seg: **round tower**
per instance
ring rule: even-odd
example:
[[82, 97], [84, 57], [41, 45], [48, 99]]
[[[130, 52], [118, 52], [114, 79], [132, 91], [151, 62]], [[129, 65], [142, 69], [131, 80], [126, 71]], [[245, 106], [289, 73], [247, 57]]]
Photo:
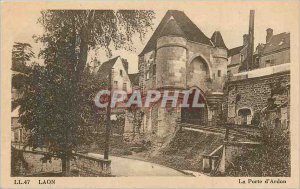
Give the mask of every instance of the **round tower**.
[[214, 46], [211, 51], [213, 60], [212, 62], [213, 66], [213, 75], [215, 76], [213, 79], [213, 91], [216, 92], [223, 92], [223, 87], [226, 80], [227, 74], [227, 65], [228, 61], [227, 48], [223, 40], [221, 33], [218, 31], [217, 31], [212, 35], [211, 40], [213, 42]]
[[187, 51], [186, 47], [187, 41], [184, 36], [184, 32], [180, 28], [174, 19], [171, 18], [165, 26], [160, 34], [160, 36], [157, 40], [156, 57], [156, 78], [157, 88], [184, 88], [186, 84], [186, 71]]

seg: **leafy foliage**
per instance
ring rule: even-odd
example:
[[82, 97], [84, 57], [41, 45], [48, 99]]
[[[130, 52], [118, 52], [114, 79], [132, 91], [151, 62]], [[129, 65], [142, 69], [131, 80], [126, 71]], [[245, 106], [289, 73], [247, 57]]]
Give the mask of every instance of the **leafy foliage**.
[[32, 46], [30, 44], [26, 43], [15, 42], [13, 46], [12, 53], [12, 70], [24, 73], [25, 71], [25, 73], [29, 71], [27, 66], [26, 65], [34, 56], [35, 58], [35, 56], [32, 50]]
[[[42, 17], [38, 20], [43, 26], [45, 30], [45, 34], [36, 39], [45, 44], [47, 48], [39, 53], [45, 60], [45, 64], [56, 62], [62, 58], [66, 60], [67, 57], [71, 65], [72, 63], [73, 70], [76, 71], [79, 77], [85, 67], [89, 50], [97, 48], [104, 48], [106, 51], [108, 56], [111, 56], [111, 48], [120, 49], [134, 50], [132, 43], [132, 36], [138, 33], [141, 40], [149, 29], [152, 28], [152, 21], [154, 18], [154, 11], [138, 10], [119, 10], [115, 11], [111, 10], [48, 10], [42, 12]], [[61, 52], [57, 50], [61, 48]]]
[[77, 149], [81, 145], [89, 143], [94, 139], [95, 124], [99, 123], [99, 118], [102, 114], [94, 106], [94, 98], [99, 89], [107, 86], [107, 82], [99, 79], [91, 74], [87, 66], [87, 58], [89, 50], [101, 47], [106, 49], [108, 55], [111, 55], [111, 49], [113, 46], [117, 49], [124, 48], [132, 51], [132, 35], [139, 34], [142, 39], [151, 26], [154, 15], [153, 11], [148, 11], [120, 10], [116, 11], [110, 10], [47, 10], [42, 12], [39, 22], [44, 28], [44, 35], [36, 37], [36, 40], [42, 42], [45, 47], [38, 55], [44, 59], [45, 66], [32, 65], [32, 71], [27, 75], [28, 79], [24, 89], [24, 95], [21, 100], [20, 117], [20, 122], [26, 129], [30, 130], [30, 134], [28, 138], [29, 145], [35, 147], [46, 146], [51, 154], [62, 158], [63, 162], [63, 171], [67, 172], [66, 167], [72, 155], [72, 151]]
[[[12, 49], [12, 69], [13, 73], [12, 78], [12, 88], [18, 90], [13, 92], [15, 93], [22, 94], [23, 92], [23, 88], [26, 86], [27, 76], [26, 74], [30, 72], [30, 67], [28, 64], [30, 63], [31, 59], [35, 57], [30, 44], [25, 43], [15, 42]], [[16, 108], [16, 107], [20, 105], [19, 99], [13, 94], [12, 109], [12, 110]]]
[[264, 127], [263, 134], [263, 145], [256, 149], [242, 149], [240, 150], [246, 152], [236, 159], [229, 168], [228, 175], [233, 176], [250, 176], [267, 177], [265, 176], [274, 177], [286, 177], [290, 176], [290, 171], [291, 166], [290, 162], [290, 141], [289, 132], [284, 132], [280, 129], [274, 129], [270, 127]]
[[276, 103], [276, 97], [284, 96], [285, 100], [289, 101], [288, 91], [289, 89], [288, 85], [284, 85], [280, 80], [275, 80], [271, 85], [271, 98], [268, 99], [268, 104], [263, 112], [257, 113], [254, 116], [253, 120], [253, 124], [262, 124], [262, 144], [259, 148], [251, 150], [247, 149], [242, 149], [245, 153], [235, 160], [231, 166], [228, 174], [231, 176], [258, 176], [263, 177], [267, 176], [278, 177], [286, 177], [290, 176], [291, 169], [290, 146], [290, 134], [289, 129], [280, 126], [280, 109]]

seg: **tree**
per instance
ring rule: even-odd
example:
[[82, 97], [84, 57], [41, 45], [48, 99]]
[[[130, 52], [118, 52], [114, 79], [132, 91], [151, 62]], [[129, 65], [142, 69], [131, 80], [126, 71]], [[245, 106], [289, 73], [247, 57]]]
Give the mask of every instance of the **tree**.
[[25, 73], [29, 70], [28, 69], [26, 66], [29, 61], [33, 58], [35, 57], [33, 51], [32, 52], [32, 47], [30, 44], [26, 43], [15, 42], [13, 46], [12, 53], [12, 70], [15, 71]]
[[35, 38], [44, 44], [45, 49], [40, 52], [39, 56], [44, 59], [45, 67], [34, 65], [33, 70], [29, 75], [29, 80], [22, 103], [20, 120], [22, 125], [31, 131], [29, 137], [29, 141], [33, 147], [46, 146], [51, 154], [62, 159], [62, 169], [65, 176], [68, 175], [70, 160], [72, 157], [72, 151], [82, 144], [90, 141], [93, 137], [91, 134], [91, 125], [97, 117], [93, 105], [94, 91], [100, 88], [99, 83], [95, 80], [86, 71], [87, 59], [89, 50], [99, 47], [106, 49], [107, 55], [110, 56], [112, 46], [117, 49], [124, 48], [128, 50], [133, 50], [132, 45], [132, 36], [138, 33], [141, 40], [151, 26], [154, 15], [153, 11], [117, 10], [119, 11], [107, 10], [48, 10], [43, 12], [39, 20], [45, 31], [43, 35]]
[[[43, 26], [45, 30], [45, 34], [37, 39], [45, 44], [47, 48], [39, 54], [45, 58], [45, 63], [47, 64], [55, 62], [59, 59], [68, 59], [76, 71], [76, 74], [79, 80], [86, 65], [88, 55], [88, 51], [97, 47], [103, 47], [106, 51], [108, 56], [111, 56], [111, 48], [119, 49], [123, 48], [129, 50], [133, 50], [132, 43], [132, 36], [138, 33], [141, 40], [149, 29], [152, 28], [152, 20], [154, 17], [154, 11], [122, 10], [115, 11], [111, 10], [49, 10], [42, 12], [42, 17], [38, 20]], [[61, 48], [64, 51], [56, 51]]]
[[[12, 49], [12, 68], [11, 68], [13, 72], [12, 79], [12, 88], [17, 90], [18, 94], [22, 94], [22, 90], [24, 86], [26, 86], [27, 73], [30, 72], [30, 67], [28, 64], [30, 63], [31, 59], [35, 57], [30, 44], [26, 43], [15, 42]], [[19, 99], [13, 99], [12, 104], [12, 110], [16, 108], [19, 104]]]

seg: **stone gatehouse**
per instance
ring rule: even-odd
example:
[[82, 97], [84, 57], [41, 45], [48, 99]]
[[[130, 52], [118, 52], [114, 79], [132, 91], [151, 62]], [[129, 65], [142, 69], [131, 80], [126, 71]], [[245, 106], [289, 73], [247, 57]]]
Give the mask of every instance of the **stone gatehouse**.
[[[139, 85], [141, 90], [145, 93], [150, 89], [197, 89], [202, 91], [205, 99], [205, 107], [198, 111], [200, 113], [189, 119], [194, 119], [202, 124], [207, 124], [213, 121], [220, 110], [223, 97], [223, 89], [227, 75], [227, 48], [219, 31], [214, 32], [210, 39], [181, 11], [170, 10], [165, 15], [152, 36], [139, 56]], [[141, 125], [138, 131], [146, 136], [163, 138], [172, 134], [175, 130], [177, 119], [182, 118], [187, 114], [183, 114], [180, 108], [166, 109], [155, 105], [149, 109], [142, 110]], [[125, 125], [125, 135], [136, 131], [132, 127], [130, 122], [137, 122], [127, 118]]]
[[[124, 132], [125, 138], [134, 138], [149, 141], [172, 138], [179, 126], [178, 121], [207, 126], [216, 126], [229, 123], [240, 125], [259, 125], [260, 119], [256, 116], [267, 107], [273, 99], [275, 104], [282, 109], [281, 122], [289, 122], [287, 114], [287, 104], [289, 100], [290, 67], [289, 58], [290, 54], [289, 50], [290, 44], [289, 33], [273, 35], [268, 32], [266, 44], [259, 44], [254, 52], [248, 49], [253, 47], [254, 29], [254, 11], [250, 11], [249, 33], [243, 36], [244, 42], [242, 46], [231, 49], [227, 48], [219, 31], [215, 31], [209, 39], [182, 11], [168, 10], [138, 58], [139, 74], [139, 88], [145, 94], [149, 89], [169, 90], [176, 89], [200, 90], [206, 107], [199, 109], [186, 109], [178, 107], [174, 108], [162, 108], [157, 104], [150, 108], [142, 109], [134, 117], [130, 111], [126, 117]], [[267, 55], [272, 55], [273, 61], [277, 64], [261, 64]], [[275, 95], [274, 90], [284, 88], [285, 93]], [[283, 50], [286, 58], [283, 62], [282, 57], [277, 54]]]

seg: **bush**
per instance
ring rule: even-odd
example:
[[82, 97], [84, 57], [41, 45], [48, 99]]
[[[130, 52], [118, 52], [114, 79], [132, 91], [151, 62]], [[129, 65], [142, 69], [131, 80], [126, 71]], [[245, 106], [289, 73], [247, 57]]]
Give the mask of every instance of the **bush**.
[[246, 149], [242, 149], [242, 151], [246, 151], [245, 153], [235, 160], [229, 168], [228, 173], [229, 176], [242, 176], [277, 177], [289, 177], [291, 169], [290, 154], [290, 133], [286, 132], [279, 128], [274, 128], [270, 126], [266, 126], [262, 128], [263, 142], [262, 146], [256, 149], [252, 150]]

